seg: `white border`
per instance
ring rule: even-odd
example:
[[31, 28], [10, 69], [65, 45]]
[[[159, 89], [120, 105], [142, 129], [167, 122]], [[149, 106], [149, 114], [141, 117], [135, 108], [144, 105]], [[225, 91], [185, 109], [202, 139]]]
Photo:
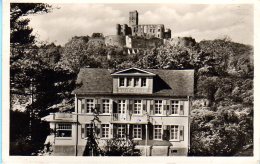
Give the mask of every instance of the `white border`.
[[259, 33], [260, 25], [260, 0], [220, 0], [216, 1], [202, 0], [181, 0], [140, 0], [124, 0], [126, 1], [118, 0], [63, 0], [62, 3], [168, 3], [191, 4], [254, 4], [254, 67], [255, 71], [254, 82], [254, 130], [254, 157], [173, 157], [109, 157], [71, 157], [43, 156], [34, 157], [28, 156], [24, 157], [18, 156], [9, 156], [9, 85], [9, 78], [10, 74], [9, 69], [9, 57], [10, 47], [9, 43], [10, 33], [10, 23], [9, 25], [10, 13], [9, 9], [10, 5], [10, 2], [33, 2], [56, 3], [61, 3], [61, 0], [3, 0], [3, 31], [2, 66], [3, 70], [2, 75], [3, 79], [2, 84], [2, 157], [3, 163], [49, 163], [49, 164], [78, 162], [76, 164], [97, 163], [106, 163], [110, 162], [117, 163], [122, 162], [126, 164], [131, 163], [165, 163], [169, 164], [186, 163], [213, 163], [211, 164], [220, 163], [229, 163], [234, 162], [237, 164], [254, 164], [259, 163], [259, 159], [260, 153], [259, 154], [260, 140], [259, 134], [260, 130], [259, 127], [260, 105], [257, 100], [259, 98], [260, 86], [259, 88], [260, 80], [260, 76], [256, 74], [259, 70], [260, 65], [258, 64], [259, 58], [259, 49], [260, 37]]

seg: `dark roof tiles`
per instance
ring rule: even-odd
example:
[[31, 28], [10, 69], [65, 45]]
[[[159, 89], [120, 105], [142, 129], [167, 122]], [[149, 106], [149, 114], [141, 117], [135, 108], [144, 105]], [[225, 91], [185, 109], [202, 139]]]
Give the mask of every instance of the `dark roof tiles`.
[[[144, 70], [158, 75], [154, 77], [154, 91], [153, 95], [170, 96], [193, 96], [194, 86], [194, 70], [172, 70], [152, 69], [144, 69]], [[91, 68], [84, 68], [80, 70], [77, 78], [77, 82], [76, 82], [78, 86], [73, 93], [78, 94], [89, 94], [93, 93], [100, 94], [113, 94], [113, 80], [111, 75], [111, 71], [107, 69]]]

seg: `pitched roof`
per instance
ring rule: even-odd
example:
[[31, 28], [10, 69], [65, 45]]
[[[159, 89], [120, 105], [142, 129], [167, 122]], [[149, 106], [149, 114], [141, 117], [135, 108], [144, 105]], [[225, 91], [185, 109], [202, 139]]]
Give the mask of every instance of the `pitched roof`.
[[[154, 78], [154, 91], [153, 95], [170, 96], [193, 96], [194, 86], [194, 70], [173, 70], [151, 69], [143, 69], [147, 71], [157, 75]], [[114, 73], [107, 69], [91, 68], [82, 68], [79, 73], [76, 82], [78, 86], [73, 92], [75, 94], [113, 94], [113, 80], [111, 74]]]

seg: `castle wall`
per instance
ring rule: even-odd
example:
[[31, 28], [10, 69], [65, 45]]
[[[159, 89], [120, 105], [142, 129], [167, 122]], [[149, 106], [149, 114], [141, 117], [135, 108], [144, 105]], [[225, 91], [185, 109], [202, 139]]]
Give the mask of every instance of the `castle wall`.
[[135, 36], [139, 36], [147, 38], [154, 38], [152, 37], [160, 38], [164, 38], [164, 25], [160, 24], [144, 24], [142, 25], [138, 25], [132, 26], [132, 35]]
[[129, 48], [151, 48], [158, 47], [162, 45], [163, 45], [163, 40], [158, 38], [153, 38], [149, 39], [136, 37], [130, 37], [126, 36], [126, 47]]
[[97, 38], [90, 38], [88, 42], [89, 45], [94, 46], [101, 46], [105, 45], [105, 39], [103, 37], [99, 37]]
[[195, 39], [194, 39], [191, 37], [175, 37], [177, 38], [173, 38], [165, 40], [164, 39], [164, 43], [165, 45], [178, 46], [194, 46], [196, 43]]
[[124, 47], [126, 43], [125, 42], [125, 36], [115, 35], [108, 35], [110, 36], [106, 36], [105, 39], [105, 45], [116, 46], [120, 47]]

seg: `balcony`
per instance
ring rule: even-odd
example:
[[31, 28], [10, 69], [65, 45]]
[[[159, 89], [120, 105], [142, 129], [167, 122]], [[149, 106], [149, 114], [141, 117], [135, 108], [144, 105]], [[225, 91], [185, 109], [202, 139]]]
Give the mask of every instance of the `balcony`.
[[144, 124], [149, 122], [149, 116], [146, 114], [141, 115], [137, 115], [131, 114], [133, 115], [126, 114], [114, 113], [113, 115], [112, 113], [111, 122], [114, 123], [137, 123]]
[[44, 117], [41, 119], [49, 122], [75, 122], [76, 120], [76, 115], [72, 113], [50, 113], [50, 115]]

